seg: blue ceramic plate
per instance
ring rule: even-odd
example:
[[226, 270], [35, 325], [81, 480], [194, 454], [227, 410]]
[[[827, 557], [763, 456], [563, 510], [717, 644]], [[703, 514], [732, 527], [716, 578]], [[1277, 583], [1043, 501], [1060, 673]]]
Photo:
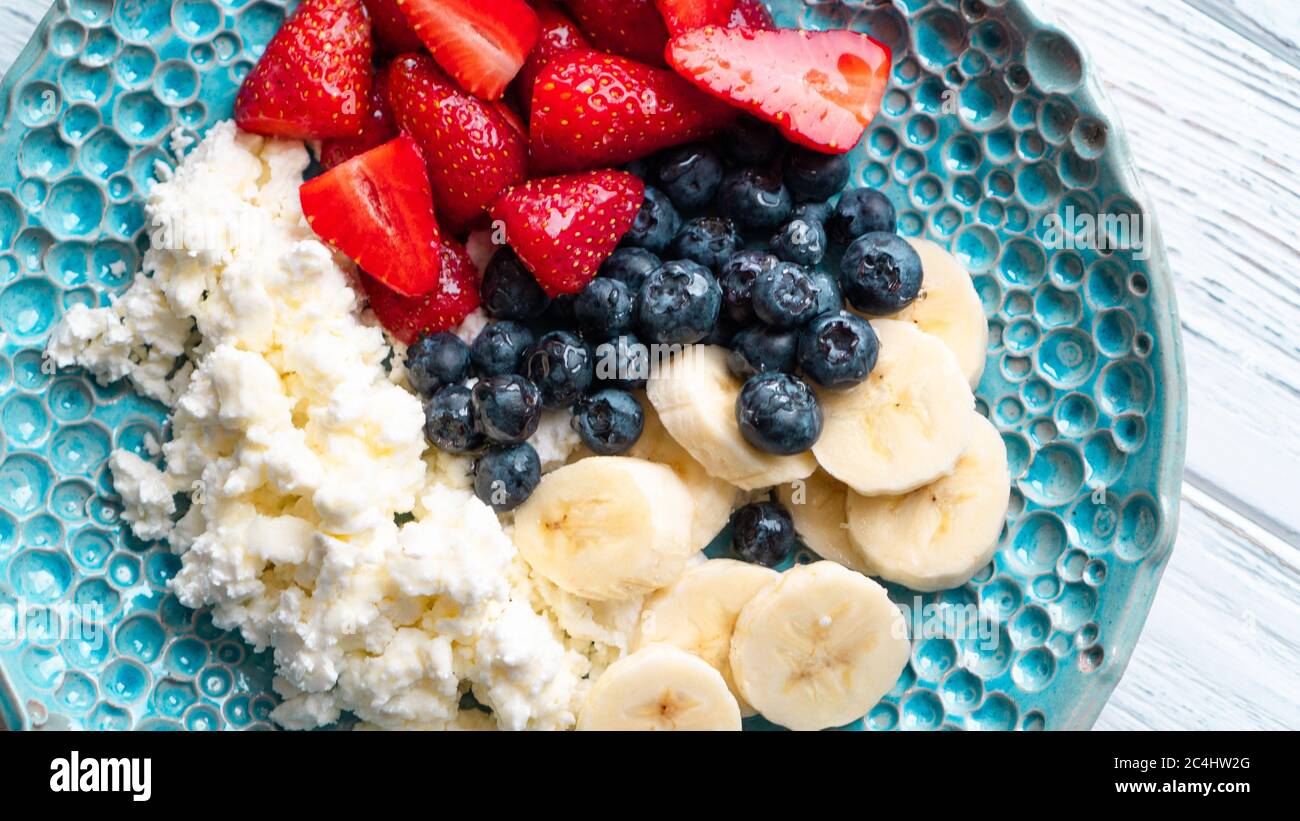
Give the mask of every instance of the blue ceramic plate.
[[[996, 559], [965, 587], [919, 598], [895, 588], [896, 599], [940, 618], [979, 612], [981, 637], [956, 640], [917, 629], [912, 660], [893, 692], [856, 725], [873, 728], [1087, 728], [1124, 671], [1173, 543], [1184, 450], [1185, 391], [1174, 294], [1165, 253], [1116, 118], [1077, 44], [1023, 0], [912, 0], [805, 3], [779, 0], [770, 4], [781, 25], [865, 30], [892, 46], [896, 65], [882, 112], [854, 154], [857, 181], [884, 189], [900, 209], [900, 231], [946, 243], [972, 271], [993, 331], [978, 404], [1004, 434], [1014, 477], [1010, 520]], [[159, 162], [175, 164], [168, 137], [176, 127], [199, 133], [232, 113], [234, 92], [284, 17], [285, 0], [59, 0], [3, 82], [0, 108], [0, 457], [0, 720], [14, 727], [241, 729], [268, 724], [270, 660], [179, 604], [166, 588], [179, 560], [161, 546], [139, 542], [124, 528], [105, 459], [114, 447], [146, 452], [145, 441], [163, 437], [164, 413], [122, 384], [103, 389], [77, 373], [50, 373], [40, 353], [62, 310], [75, 303], [103, 304], [130, 282], [145, 246], [143, 201]]]

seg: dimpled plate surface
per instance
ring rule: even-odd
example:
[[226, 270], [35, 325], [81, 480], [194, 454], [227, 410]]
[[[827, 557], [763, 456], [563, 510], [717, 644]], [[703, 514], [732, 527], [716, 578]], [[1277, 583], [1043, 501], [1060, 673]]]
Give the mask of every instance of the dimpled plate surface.
[[[889, 592], [915, 614], [912, 659], [895, 689], [853, 729], [1050, 729], [1090, 727], [1124, 670], [1173, 543], [1184, 448], [1185, 391], [1174, 298], [1167, 261], [1116, 118], [1078, 46], [1031, 3], [1020, 0], [913, 0], [837, 2], [770, 2], [780, 25], [865, 30], [892, 47], [896, 63], [882, 112], [854, 153], [856, 182], [884, 189], [899, 208], [901, 232], [947, 244], [972, 272], [993, 331], [978, 403], [1003, 434], [1014, 476], [1010, 515], [997, 556], [965, 587], [919, 597], [899, 587]], [[12, 727], [203, 729], [269, 727], [271, 661], [180, 604], [166, 588], [180, 561], [163, 547], [138, 541], [123, 524], [105, 457], [116, 447], [153, 459], [151, 445], [165, 436], [165, 413], [121, 384], [101, 388], [78, 372], [51, 373], [40, 353], [62, 310], [75, 303], [104, 304], [128, 285], [147, 242], [143, 200], [159, 164], [175, 165], [170, 134], [179, 127], [193, 135], [231, 114], [235, 90], [284, 17], [286, 0], [58, 0], [0, 89], [0, 449], [0, 720]], [[1147, 252], [1101, 251], [1048, 239], [1048, 214], [1133, 216], [1153, 231]], [[935, 625], [974, 624], [962, 637]]]

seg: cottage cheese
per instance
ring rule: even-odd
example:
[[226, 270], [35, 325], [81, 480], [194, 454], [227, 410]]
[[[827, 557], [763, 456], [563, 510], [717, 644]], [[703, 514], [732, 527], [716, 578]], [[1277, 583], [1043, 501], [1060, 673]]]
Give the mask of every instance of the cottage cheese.
[[[471, 690], [501, 729], [572, 728], [595, 652], [593, 638], [565, 632], [581, 619], [557, 616], [531, 583], [502, 522], [469, 491], [469, 460], [426, 450], [421, 402], [384, 366], [395, 358], [383, 333], [361, 310], [351, 266], [315, 239], [301, 213], [297, 192], [309, 158], [302, 144], [244, 135], [229, 122], [216, 125], [174, 173], [166, 173], [150, 195], [153, 244], [132, 287], [108, 308], [71, 308], [49, 342], [49, 356], [60, 365], [82, 365], [103, 383], [128, 376], [139, 391], [172, 407], [171, 440], [162, 445], [163, 471], [133, 453], [115, 452], [109, 462], [129, 523], [143, 539], [166, 538], [182, 560], [171, 588], [187, 607], [211, 607], [215, 623], [274, 653], [277, 693], [284, 699], [272, 717], [286, 727], [305, 728], [331, 723], [345, 711], [378, 728], [482, 728], [485, 713], [460, 710], [461, 695]], [[566, 417], [551, 414], [534, 441], [548, 466], [562, 465], [577, 444]], [[173, 495], [189, 492], [193, 504], [177, 522]]]

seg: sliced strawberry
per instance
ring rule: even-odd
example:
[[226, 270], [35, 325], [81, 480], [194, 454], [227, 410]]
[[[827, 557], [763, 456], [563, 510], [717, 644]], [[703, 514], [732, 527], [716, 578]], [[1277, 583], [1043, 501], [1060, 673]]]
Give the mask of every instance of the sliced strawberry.
[[440, 236], [423, 159], [414, 140], [404, 135], [358, 156], [303, 184], [299, 190], [303, 212], [315, 233], [399, 293], [411, 296], [426, 294], [438, 285], [440, 268], [437, 251]]
[[733, 28], [746, 28], [766, 30], [775, 30], [777, 26], [770, 12], [762, 0], [735, 0], [735, 4], [729, 21], [727, 25]]
[[582, 33], [573, 21], [548, 0], [539, 0], [535, 6], [541, 25], [541, 34], [537, 44], [525, 63], [516, 80], [517, 97], [522, 103], [522, 107], [526, 110], [531, 101], [534, 83], [538, 75], [547, 64], [558, 57], [575, 52], [592, 50], [591, 43]]
[[330, 138], [322, 140], [320, 162], [325, 169], [331, 169], [354, 157], [393, 139], [399, 134], [387, 97], [387, 74], [381, 72], [375, 76], [370, 95], [368, 112], [358, 136]]
[[531, 109], [530, 148], [533, 167], [546, 173], [620, 164], [671, 146], [704, 137], [733, 120], [734, 109], [697, 90], [673, 72], [658, 69], [620, 57], [592, 52], [561, 56], [546, 67], [536, 82]]
[[312, 139], [356, 135], [361, 129], [371, 85], [373, 47], [367, 13], [360, 0], [304, 0], [274, 36], [239, 90], [235, 106], [235, 122], [244, 130], [265, 135], [299, 139]]
[[729, 24], [735, 7], [735, 0], [654, 0], [665, 21], [670, 37], [710, 25], [725, 26]]
[[423, 43], [413, 30], [399, 7], [399, 0], [362, 0], [369, 11], [376, 52], [390, 56], [423, 49]]
[[499, 99], [510, 81], [516, 76], [539, 37], [540, 25], [537, 15], [524, 0], [395, 0], [412, 27], [441, 67], [467, 91], [485, 99]]
[[605, 170], [534, 180], [507, 190], [491, 208], [492, 217], [504, 224], [508, 242], [550, 296], [579, 292], [595, 276], [598, 269], [631, 226], [644, 201], [645, 183], [630, 173]]
[[444, 236], [438, 250], [440, 271], [435, 288], [423, 296], [411, 297], [398, 293], [374, 277], [362, 274], [362, 284], [369, 299], [371, 308], [382, 325], [393, 336], [409, 346], [422, 334], [449, 330], [461, 324], [467, 316], [479, 307], [478, 272], [464, 247], [454, 240]]
[[438, 68], [430, 56], [421, 54], [398, 57], [389, 68], [389, 100], [399, 127], [412, 136], [420, 146], [425, 158], [439, 216], [444, 226], [456, 234], [471, 225], [504, 189], [525, 179], [527, 168], [526, 136], [504, 113], [504, 106], [479, 99], [461, 90]]
[[677, 72], [705, 90], [777, 125], [788, 139], [818, 151], [840, 155], [853, 149], [878, 110], [888, 81], [891, 59], [889, 48], [864, 34], [842, 30], [826, 31], [729, 29], [709, 27], [677, 36], [668, 46], [668, 59]]
[[599, 49], [656, 66], [664, 66], [664, 50], [669, 38], [667, 28], [653, 0], [566, 0], [567, 7], [580, 28]]

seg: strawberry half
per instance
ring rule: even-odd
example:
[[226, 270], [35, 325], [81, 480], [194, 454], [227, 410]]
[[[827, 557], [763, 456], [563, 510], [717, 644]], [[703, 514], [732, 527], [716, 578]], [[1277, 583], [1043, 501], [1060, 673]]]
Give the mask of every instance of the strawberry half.
[[729, 123], [736, 112], [729, 106], [697, 90], [676, 74], [619, 57], [591, 52], [567, 55], [551, 62], [537, 79], [531, 108], [530, 149], [533, 167], [544, 172], [562, 172], [609, 165], [618, 165], [668, 147], [704, 137]]
[[362, 0], [369, 11], [376, 53], [390, 56], [423, 49], [423, 43], [411, 27], [399, 7], [398, 0]]
[[703, 89], [775, 124], [788, 139], [815, 150], [838, 155], [852, 150], [879, 109], [889, 77], [891, 58], [889, 48], [864, 34], [841, 30], [829, 31], [728, 29], [710, 26], [675, 37], [668, 46], [668, 61], [678, 73]]
[[735, 5], [727, 26], [734, 28], [746, 28], [766, 30], [775, 30], [777, 27], [771, 14], [762, 0], [735, 0]]
[[413, 343], [423, 334], [449, 330], [461, 324], [467, 316], [479, 307], [478, 272], [464, 247], [454, 240], [444, 237], [438, 247], [439, 273], [435, 288], [423, 296], [409, 297], [395, 291], [376, 278], [363, 273], [361, 277], [372, 310], [384, 328], [395, 338], [408, 345]]
[[511, 80], [516, 76], [539, 37], [540, 27], [537, 15], [524, 0], [396, 0], [397, 4], [439, 65], [470, 93], [491, 100], [499, 99]]
[[664, 66], [664, 50], [669, 37], [665, 23], [653, 0], [566, 0], [567, 7], [580, 28], [599, 49], [656, 66]]
[[337, 248], [392, 289], [406, 296], [420, 296], [438, 286], [440, 267], [438, 256], [439, 230], [434, 214], [433, 201], [420, 152], [414, 140], [404, 135], [351, 159], [300, 186], [300, 201], [308, 223], [321, 239]]
[[709, 25], [725, 26], [729, 24], [735, 7], [735, 0], [655, 0], [656, 5], [664, 19], [671, 37]]
[[491, 208], [492, 217], [504, 224], [508, 242], [550, 296], [575, 293], [583, 289], [631, 226], [644, 201], [645, 184], [631, 173], [605, 170], [534, 180], [507, 190]]
[[327, 170], [333, 168], [354, 157], [393, 139], [399, 135], [387, 98], [387, 74], [381, 73], [375, 76], [370, 95], [367, 115], [363, 121], [360, 133], [353, 137], [328, 138], [322, 141], [320, 160], [322, 166]]
[[398, 126], [417, 141], [426, 159], [429, 179], [440, 219], [455, 234], [469, 227], [504, 189], [525, 179], [527, 167], [527, 140], [517, 123], [512, 123], [502, 104], [487, 102], [465, 93], [442, 72], [427, 54], [399, 56], [390, 67], [388, 96]]
[[516, 99], [521, 100], [522, 106], [526, 111], [531, 101], [535, 80], [548, 63], [559, 57], [576, 52], [592, 51], [591, 43], [582, 33], [574, 22], [548, 0], [539, 0], [535, 7], [541, 26], [541, 33], [538, 41], [516, 78]]
[[235, 121], [240, 128], [258, 134], [298, 139], [313, 139], [356, 135], [361, 129], [371, 85], [373, 46], [367, 12], [360, 0], [303, 0], [267, 45], [265, 52], [241, 85], [235, 104]]

